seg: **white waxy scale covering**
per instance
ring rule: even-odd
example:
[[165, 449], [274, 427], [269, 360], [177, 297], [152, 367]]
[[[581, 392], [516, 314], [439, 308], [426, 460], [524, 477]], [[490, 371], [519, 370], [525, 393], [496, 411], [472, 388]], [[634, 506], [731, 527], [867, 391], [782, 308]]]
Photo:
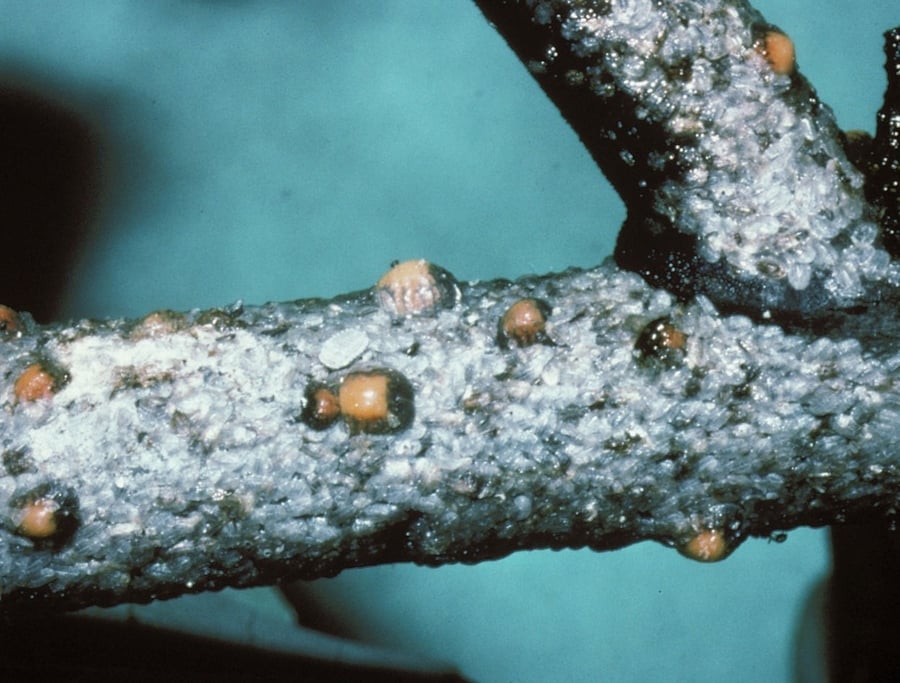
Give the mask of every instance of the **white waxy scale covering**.
[[[798, 72], [777, 73], [766, 60], [760, 44], [766, 30], [775, 30], [744, 0], [696, 0], [664, 2], [653, 0], [595, 0], [589, 3], [560, 0], [525, 0], [537, 24], [559, 23], [562, 41], [590, 67], [567, 76], [575, 88], [586, 86], [599, 98], [627, 96], [636, 102], [635, 119], [661, 125], [670, 148], [654, 151], [645, 163], [661, 172], [665, 163], [685, 170], [653, 189], [652, 210], [682, 232], [697, 236], [699, 256], [710, 264], [727, 264], [728, 277], [751, 278], [789, 289], [792, 302], [811, 290], [809, 309], [821, 306], [844, 307], [878, 297], [879, 286], [900, 284], [900, 264], [894, 263], [879, 242], [876, 218], [863, 197], [863, 175], [846, 159], [833, 115]], [[608, 132], [610, 144], [624, 144], [619, 157], [633, 166], [641, 140], [621, 141], [615, 129]], [[558, 51], [555, 46], [544, 61], [534, 60], [532, 70], [536, 76], [548, 72]]]
[[[194, 311], [177, 330], [139, 339], [125, 321], [30, 329], [0, 345], [0, 450], [17, 468], [0, 476], [0, 583], [7, 606], [39, 595], [63, 605], [138, 599], [230, 584], [245, 585], [293, 574], [316, 576], [357, 564], [406, 559], [420, 562], [471, 561], [530, 546], [590, 545], [601, 549], [648, 537], [680, 545], [704, 524], [723, 529], [733, 545], [747, 535], [839, 513], [853, 510], [856, 501], [894, 495], [900, 486], [894, 447], [900, 435], [900, 394], [896, 385], [900, 354], [893, 350], [873, 353], [857, 339], [796, 337], [740, 316], [721, 318], [704, 300], [684, 307], [635, 276], [606, 265], [594, 270], [464, 287], [462, 304], [433, 316], [395, 320], [368, 293], [324, 303], [298, 302], [235, 310], [225, 322], [200, 324]], [[395, 434], [351, 436], [342, 423], [318, 432], [299, 421], [308, 382], [333, 382], [357, 366], [389, 367], [407, 376], [415, 390], [415, 418], [409, 429]], [[10, 528], [11, 500], [45, 483], [62, 483], [76, 492], [81, 525], [60, 550], [40, 549]], [[549, 301], [554, 345], [501, 350], [496, 342], [497, 321], [512, 300], [528, 296]], [[643, 326], [665, 315], [687, 334], [686, 357], [677, 367], [658, 367], [638, 360], [633, 345]], [[72, 379], [50, 400], [17, 404], [11, 384], [36, 353], [68, 371]], [[362, 331], [369, 344], [348, 370], [331, 370], [319, 360], [323, 346], [343, 330]]]

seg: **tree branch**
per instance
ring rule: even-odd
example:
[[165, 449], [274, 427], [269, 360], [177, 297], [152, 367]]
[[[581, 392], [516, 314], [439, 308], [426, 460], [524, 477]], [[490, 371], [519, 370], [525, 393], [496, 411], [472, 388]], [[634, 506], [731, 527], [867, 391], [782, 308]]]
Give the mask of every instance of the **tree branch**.
[[832, 309], [858, 306], [880, 298], [883, 287], [896, 285], [900, 271], [880, 245], [876, 214], [864, 199], [862, 174], [846, 159], [833, 115], [797, 70], [791, 40], [742, 0], [616, 4], [607, 0], [589, 2], [476, 0], [582, 139], [629, 209], [616, 246], [618, 265], [639, 272], [651, 282], [687, 298], [701, 291], [723, 310], [771, 316], [794, 323], [829, 315]]
[[[388, 562], [476, 562], [525, 548], [586, 546], [605, 550], [652, 538], [701, 560], [721, 559], [749, 536], [872, 516], [892, 516], [900, 488], [895, 449], [900, 434], [895, 267], [883, 250], [875, 223], [880, 205], [865, 202], [862, 177], [846, 159], [830, 115], [768, 36], [773, 31], [743, 2], [490, 2], [479, 2], [574, 125], [630, 206], [616, 257], [652, 282], [607, 263], [595, 269], [508, 281], [460, 284], [445, 270], [422, 263], [400, 264], [369, 290], [335, 298], [180, 314], [159, 311], [139, 321], [92, 321], [40, 327], [26, 315], [0, 309], [0, 607], [71, 607], [153, 599], [187, 592], [333, 574], [346, 567]], [[541, 44], [544, 63], [527, 54]], [[748, 315], [721, 315], [715, 305]]]

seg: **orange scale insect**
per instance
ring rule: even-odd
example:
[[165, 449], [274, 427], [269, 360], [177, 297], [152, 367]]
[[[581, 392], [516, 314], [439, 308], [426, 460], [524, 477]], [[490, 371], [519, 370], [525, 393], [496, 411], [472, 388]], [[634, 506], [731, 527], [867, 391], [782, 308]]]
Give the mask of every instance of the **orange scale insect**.
[[51, 499], [38, 499], [29, 502], [19, 510], [17, 530], [20, 534], [32, 539], [47, 539], [57, 534], [58, 528], [56, 514], [59, 509], [58, 503]]
[[755, 50], [764, 57], [774, 73], [781, 75], [789, 75], [796, 69], [796, 61], [795, 48], [792, 40], [784, 33], [774, 30], [769, 30], [757, 44]]
[[51, 398], [58, 389], [60, 384], [56, 376], [41, 363], [32, 363], [19, 375], [14, 384], [14, 394], [19, 402], [30, 402], [38, 400]]
[[11, 517], [17, 534], [34, 542], [35, 547], [39, 549], [50, 548], [57, 549], [69, 541], [79, 526], [79, 514], [77, 497], [71, 489], [52, 484], [44, 484], [23, 495], [18, 496], [9, 503], [12, 509]]
[[380, 368], [369, 370], [352, 372], [345, 376], [340, 386], [338, 396], [341, 415], [348, 426], [351, 434], [363, 433], [374, 434], [396, 433], [405, 429], [412, 423], [414, 416], [414, 391], [408, 380], [398, 372], [387, 369]]
[[0, 305], [0, 335], [6, 333], [10, 334], [18, 332], [21, 326], [21, 322], [16, 311], [4, 305]]
[[684, 544], [678, 548], [679, 552], [690, 559], [701, 562], [718, 562], [728, 556], [730, 549], [725, 535], [722, 531], [715, 529], [707, 529], [699, 532]]

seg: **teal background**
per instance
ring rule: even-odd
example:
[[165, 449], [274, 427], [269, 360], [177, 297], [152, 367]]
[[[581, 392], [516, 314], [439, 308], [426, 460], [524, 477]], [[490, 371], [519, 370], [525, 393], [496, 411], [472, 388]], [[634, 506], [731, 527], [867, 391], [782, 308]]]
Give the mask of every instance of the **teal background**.
[[[595, 264], [610, 252], [624, 209], [575, 137], [505, 45], [468, 0], [417, 1], [261, 2], [0, 0], [0, 78], [23, 83], [93, 121], [103, 153], [105, 174], [92, 231], [72, 273], [65, 303], [66, 317], [136, 316], [157, 308], [181, 309], [331, 295], [370, 286], [394, 259], [426, 257], [466, 280], [505, 277]], [[825, 530], [793, 531], [785, 544], [749, 540], [728, 562], [698, 565], [649, 542], [611, 553], [581, 551], [521, 553], [489, 564], [428, 569], [402, 565], [358, 570], [308, 584], [308, 597], [331, 611], [350, 633], [385, 648], [456, 664], [464, 674], [478, 681], [792, 681], [798, 637], [816, 632], [801, 616], [810, 593], [829, 568]], [[872, 131], [884, 87], [882, 32], [900, 21], [895, 1], [767, 0], [755, 4], [795, 40], [800, 67], [835, 111], [842, 128]], [[223, 621], [222, 611], [193, 609], [193, 620]], [[260, 597], [261, 614], [279, 607]]]

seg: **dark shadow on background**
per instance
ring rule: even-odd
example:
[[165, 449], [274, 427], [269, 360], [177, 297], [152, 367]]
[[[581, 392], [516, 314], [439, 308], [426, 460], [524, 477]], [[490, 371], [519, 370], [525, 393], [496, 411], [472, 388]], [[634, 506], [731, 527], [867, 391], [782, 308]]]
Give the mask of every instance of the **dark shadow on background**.
[[18, 310], [31, 312], [39, 322], [49, 322], [55, 317], [75, 260], [99, 208], [102, 180], [100, 134], [86, 120], [35, 87], [26, 86], [0, 73], [0, 223], [3, 237], [0, 252], [0, 302]]
[[270, 651], [157, 629], [132, 623], [112, 623], [83, 617], [47, 615], [43, 618], [0, 619], [0, 640], [3, 654], [0, 658], [0, 681], [127, 681], [131, 682], [188, 681], [302, 681], [312, 683], [331, 681], [357, 681], [362, 683], [465, 683], [465, 679], [453, 673], [430, 674], [354, 665]]
[[280, 590], [297, 615], [297, 622], [302, 627], [342, 638], [367, 642], [366, 634], [360, 632], [354, 626], [352, 615], [343, 614], [338, 606], [328, 604], [327, 600], [310, 589], [306, 581], [295, 581], [279, 585]]
[[900, 533], [886, 524], [876, 523], [831, 526], [831, 537], [834, 562], [828, 597], [828, 634], [830, 678], [831, 682], [874, 683], [885, 681], [900, 681], [900, 584], [897, 577], [900, 566]]

